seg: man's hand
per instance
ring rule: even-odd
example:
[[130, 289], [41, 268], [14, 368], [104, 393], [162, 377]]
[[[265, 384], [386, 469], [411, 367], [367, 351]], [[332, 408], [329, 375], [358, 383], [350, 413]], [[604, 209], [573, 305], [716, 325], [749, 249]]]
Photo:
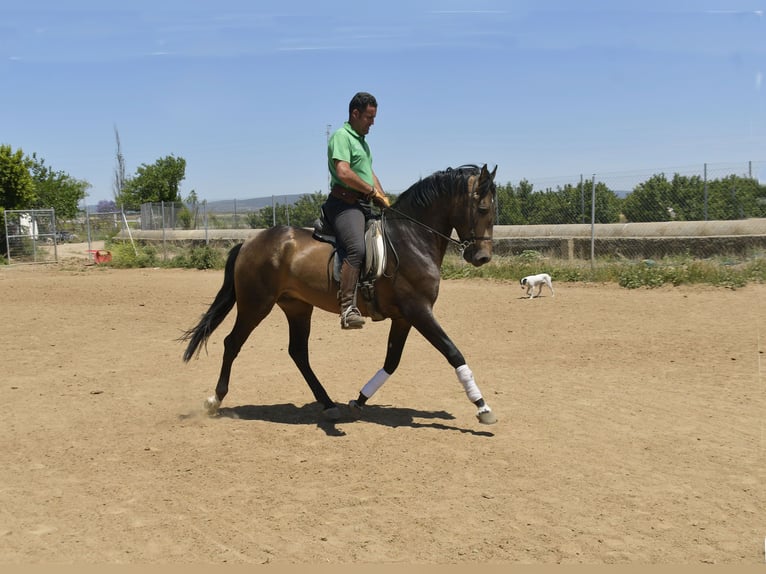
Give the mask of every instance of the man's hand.
[[373, 204], [382, 209], [390, 207], [390, 203], [386, 195], [376, 187], [374, 187], [371, 197]]

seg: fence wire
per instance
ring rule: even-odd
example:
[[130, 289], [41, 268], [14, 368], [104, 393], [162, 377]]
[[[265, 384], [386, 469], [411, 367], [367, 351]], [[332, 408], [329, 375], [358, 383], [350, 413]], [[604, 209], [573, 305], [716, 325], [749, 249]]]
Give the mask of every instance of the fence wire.
[[[576, 261], [622, 259], [645, 260], [685, 255], [700, 258], [722, 255], [741, 257], [763, 257], [766, 234], [766, 160], [735, 163], [704, 164], [619, 172], [590, 173], [498, 183], [498, 195], [495, 234], [497, 253], [511, 255], [537, 251], [541, 256]], [[125, 227], [138, 231], [162, 231], [163, 241], [168, 237], [166, 231], [202, 231], [206, 242], [210, 231], [257, 229], [285, 223], [308, 226], [307, 221], [318, 215], [316, 192], [312, 194], [184, 203], [148, 203], [141, 206], [140, 212], [120, 214], [89, 214], [90, 238], [99, 239]], [[230, 239], [242, 238], [241, 232], [232, 232]], [[211, 234], [222, 239], [225, 233]]]

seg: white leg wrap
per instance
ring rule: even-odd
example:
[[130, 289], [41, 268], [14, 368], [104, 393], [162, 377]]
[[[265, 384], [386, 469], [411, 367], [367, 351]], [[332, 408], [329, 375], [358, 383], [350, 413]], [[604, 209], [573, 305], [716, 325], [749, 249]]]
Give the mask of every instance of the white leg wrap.
[[364, 386], [360, 392], [367, 398], [371, 398], [388, 379], [390, 376], [382, 367]]
[[457, 368], [456, 372], [458, 379], [463, 386], [468, 397], [472, 403], [482, 398], [481, 393], [475, 382], [472, 372], [468, 366], [465, 364]]

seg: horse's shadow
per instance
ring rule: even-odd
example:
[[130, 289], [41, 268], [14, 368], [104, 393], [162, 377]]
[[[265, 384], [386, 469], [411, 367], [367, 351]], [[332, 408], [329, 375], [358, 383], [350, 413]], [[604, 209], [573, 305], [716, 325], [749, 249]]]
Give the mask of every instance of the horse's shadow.
[[[346, 432], [337, 426], [341, 423], [370, 423], [391, 427], [430, 428], [447, 431], [455, 431], [480, 436], [492, 437], [494, 433], [455, 426], [438, 422], [456, 420], [453, 415], [445, 411], [427, 411], [383, 405], [369, 405], [365, 407], [362, 418], [358, 421], [352, 417], [347, 407], [343, 405], [337, 406], [341, 411], [341, 419], [333, 421], [323, 419], [321, 405], [314, 403], [297, 406], [291, 403], [284, 404], [260, 405], [243, 405], [219, 408], [218, 417], [246, 420], [256, 420], [281, 424], [304, 425], [315, 425], [324, 430], [328, 436], [345, 436]], [[424, 419], [432, 422], [420, 422], [415, 419]]]

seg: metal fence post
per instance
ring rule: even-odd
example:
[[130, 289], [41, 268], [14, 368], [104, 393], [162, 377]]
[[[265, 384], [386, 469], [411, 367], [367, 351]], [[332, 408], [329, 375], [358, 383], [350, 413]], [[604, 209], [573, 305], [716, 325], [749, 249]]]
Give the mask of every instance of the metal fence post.
[[595, 265], [595, 231], [596, 197], [596, 193], [595, 172], [593, 175], [591, 200], [592, 204], [591, 209], [591, 267], [593, 268]]
[[708, 193], [707, 170], [707, 163], [705, 163], [703, 171], [704, 175], [703, 174], [704, 180], [704, 203], [703, 207], [704, 219], [706, 222], [708, 219]]

